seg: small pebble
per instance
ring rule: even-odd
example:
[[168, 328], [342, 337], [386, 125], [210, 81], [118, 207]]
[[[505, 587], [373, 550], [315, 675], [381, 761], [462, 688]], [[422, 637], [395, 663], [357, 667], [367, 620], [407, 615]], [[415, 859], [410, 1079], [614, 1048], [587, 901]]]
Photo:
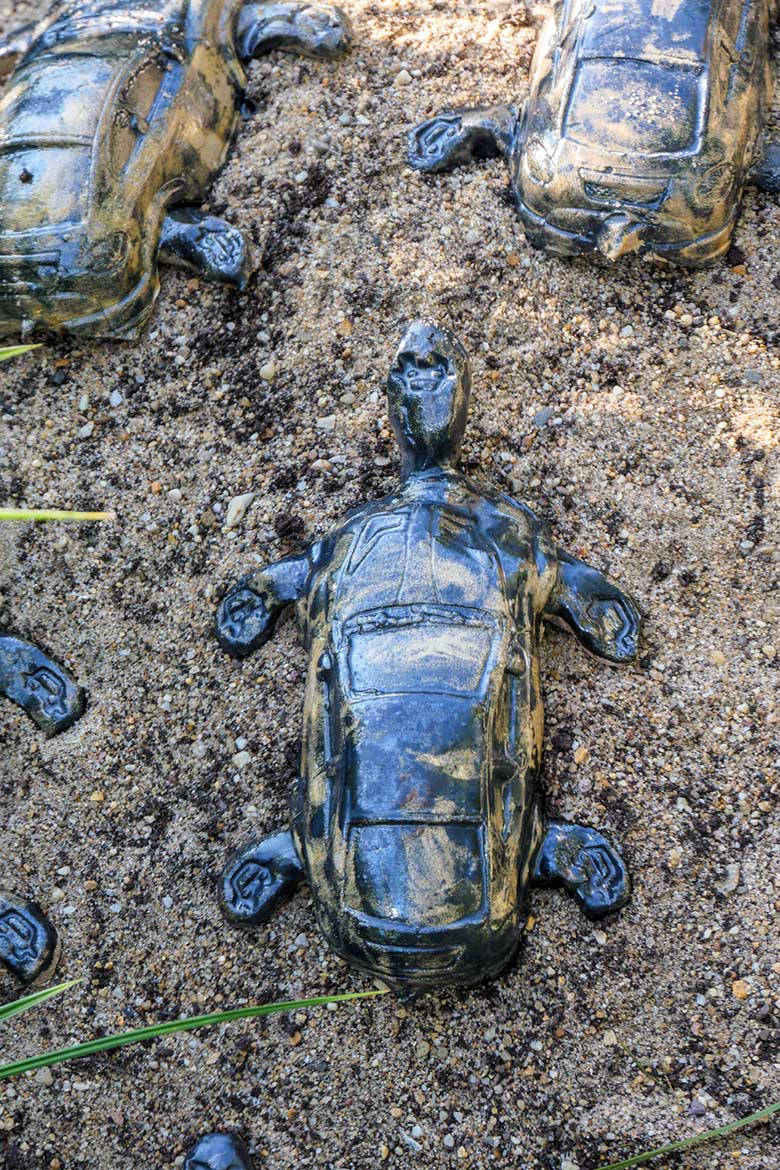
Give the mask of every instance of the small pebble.
[[228, 505], [224, 526], [227, 529], [231, 529], [237, 526], [243, 519], [248, 509], [255, 497], [255, 493], [249, 492], [232, 498]]
[[726, 866], [726, 878], [721, 882], [716, 884], [715, 888], [724, 895], [730, 895], [736, 891], [740, 882], [740, 874], [741, 872], [739, 863], [732, 863]]
[[422, 1145], [409, 1134], [404, 1131], [401, 1131], [401, 1137], [404, 1142], [413, 1153], [418, 1153], [422, 1152]]

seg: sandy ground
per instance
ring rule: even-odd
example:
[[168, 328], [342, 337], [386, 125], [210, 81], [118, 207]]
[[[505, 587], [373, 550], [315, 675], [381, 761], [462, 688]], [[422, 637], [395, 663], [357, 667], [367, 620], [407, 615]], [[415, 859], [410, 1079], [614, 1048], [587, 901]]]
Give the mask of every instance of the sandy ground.
[[[16, 527], [1, 534], [3, 620], [67, 663], [89, 689], [90, 709], [75, 729], [49, 742], [10, 704], [2, 704], [2, 885], [38, 897], [63, 934], [61, 974], [86, 980], [66, 1001], [3, 1030], [2, 1059], [158, 1019], [252, 1001], [367, 988], [321, 945], [306, 891], [256, 934], [237, 933], [220, 919], [214, 884], [227, 853], [249, 835], [284, 823], [299, 743], [304, 657], [289, 623], [263, 653], [240, 665], [220, 653], [211, 634], [215, 599], [244, 570], [322, 532], [355, 503], [391, 489], [398, 469], [383, 410], [383, 381], [404, 321], [425, 311], [456, 328], [472, 352], [476, 388], [464, 459], [469, 473], [513, 492], [551, 520], [561, 542], [628, 586], [647, 615], [639, 666], [615, 671], [588, 659], [574, 641], [552, 631], [542, 648], [547, 714], [545, 781], [552, 811], [600, 826], [622, 843], [636, 882], [632, 905], [615, 920], [594, 928], [558, 893], [535, 893], [521, 962], [491, 986], [429, 997], [405, 1011], [392, 998], [186, 1037], [57, 1069], [0, 1090], [0, 1162], [11, 1170], [137, 1170], [182, 1165], [182, 1150], [209, 1127], [243, 1133], [259, 1168], [491, 1167], [579, 1170], [736, 1118], [780, 1098], [780, 879], [778, 681], [780, 350], [779, 206], [750, 192], [728, 264], [693, 275], [634, 260], [617, 268], [549, 260], [529, 250], [508, 201], [502, 162], [427, 181], [404, 166], [404, 131], [445, 104], [521, 98], [540, 17], [520, 5], [351, 0], [359, 44], [349, 60], [323, 65], [277, 55], [250, 68], [256, 115], [245, 123], [208, 206], [251, 232], [266, 265], [244, 296], [167, 274], [152, 325], [140, 346], [59, 342], [2, 370], [2, 499], [24, 505], [113, 506], [120, 517], [110, 528]], [[672, 1170], [778, 1170], [780, 1124], [657, 1165]], [[251, 489], [257, 496], [237, 530], [222, 531], [228, 501]], [[0, 2], [0, 28], [44, 9], [42, 4]], [[729, 895], [717, 889], [735, 864], [740, 885]], [[271, 383], [257, 372], [273, 359]], [[16, 990], [0, 975], [2, 999]]]

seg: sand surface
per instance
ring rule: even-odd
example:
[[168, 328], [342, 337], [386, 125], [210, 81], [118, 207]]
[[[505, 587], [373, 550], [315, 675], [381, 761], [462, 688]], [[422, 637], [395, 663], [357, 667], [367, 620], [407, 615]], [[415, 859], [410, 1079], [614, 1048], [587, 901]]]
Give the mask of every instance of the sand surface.
[[[622, 671], [591, 661], [573, 640], [553, 630], [541, 647], [547, 716], [544, 778], [551, 811], [599, 826], [622, 844], [636, 884], [630, 908], [596, 928], [562, 894], [535, 892], [521, 961], [493, 985], [429, 997], [404, 1010], [391, 998], [175, 1039], [57, 1069], [0, 1089], [0, 1163], [12, 1170], [155, 1170], [182, 1164], [186, 1146], [211, 1127], [241, 1131], [259, 1168], [517, 1167], [521, 1170], [583, 1170], [748, 1113], [780, 1097], [780, 796], [779, 609], [780, 207], [751, 191], [726, 265], [695, 275], [635, 260], [618, 267], [554, 261], [530, 251], [507, 198], [507, 172], [501, 160], [430, 180], [404, 165], [405, 129], [445, 105], [521, 99], [541, 15], [517, 3], [350, 0], [359, 43], [349, 60], [324, 65], [276, 55], [249, 68], [256, 114], [244, 124], [208, 206], [251, 233], [265, 266], [244, 296], [166, 272], [156, 312], [140, 346], [58, 341], [2, 370], [2, 502], [117, 509], [111, 527], [9, 527], [0, 535], [2, 620], [67, 663], [89, 690], [89, 711], [73, 730], [48, 742], [7, 702], [0, 711], [0, 884], [41, 900], [63, 936], [61, 975], [85, 979], [66, 1000], [3, 1029], [0, 1060], [146, 1022], [238, 1004], [370, 987], [323, 947], [305, 889], [263, 930], [239, 934], [221, 920], [214, 885], [227, 854], [248, 836], [284, 824], [299, 748], [304, 658], [290, 622], [264, 651], [242, 665], [227, 659], [211, 636], [216, 599], [239, 574], [322, 533], [356, 502], [383, 494], [396, 482], [397, 462], [383, 407], [383, 380], [405, 320], [425, 312], [456, 328], [473, 355], [475, 393], [464, 458], [468, 473], [514, 493], [551, 521], [561, 543], [629, 587], [647, 616], [639, 665]], [[657, 1165], [664, 1170], [778, 1170], [780, 1123]], [[44, 4], [0, 1], [0, 29], [43, 11]], [[222, 530], [229, 500], [250, 490], [256, 496], [238, 528]], [[730, 866], [739, 866], [737, 889], [720, 892]], [[0, 998], [16, 992], [3, 973]]]

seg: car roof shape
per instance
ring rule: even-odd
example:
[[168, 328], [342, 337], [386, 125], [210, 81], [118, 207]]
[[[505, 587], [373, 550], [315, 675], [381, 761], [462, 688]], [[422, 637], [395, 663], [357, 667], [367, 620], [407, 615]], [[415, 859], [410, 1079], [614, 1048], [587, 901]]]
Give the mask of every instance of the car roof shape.
[[585, 6], [578, 49], [578, 57], [629, 58], [700, 64], [706, 61], [711, 20], [720, 8], [720, 0], [634, 0], [630, 5], [624, 0], [597, 0]]

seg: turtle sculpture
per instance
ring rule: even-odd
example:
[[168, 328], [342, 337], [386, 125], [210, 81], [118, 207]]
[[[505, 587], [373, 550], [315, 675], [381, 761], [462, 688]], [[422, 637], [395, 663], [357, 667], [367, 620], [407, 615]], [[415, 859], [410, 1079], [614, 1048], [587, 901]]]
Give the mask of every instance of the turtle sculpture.
[[0, 332], [28, 332], [36, 326], [96, 337], [137, 339], [159, 292], [158, 260], [190, 269], [202, 276], [243, 288], [254, 266], [250, 246], [237, 227], [197, 209], [223, 164], [239, 118], [246, 78], [241, 62], [276, 48], [329, 59], [347, 48], [351, 35], [347, 17], [336, 8], [302, 2], [241, 4], [240, 0], [161, 0], [155, 3], [133, 3], [128, 0], [60, 0], [41, 23], [14, 35], [0, 52], [8, 65], [16, 61], [0, 104]]
[[33, 644], [0, 630], [0, 693], [20, 706], [42, 730], [51, 735], [64, 731], [80, 718], [84, 710], [85, 695], [83, 690], [70, 675]]
[[548, 526], [522, 504], [472, 482], [457, 469], [472, 384], [467, 354], [455, 336], [425, 320], [409, 327], [390, 370], [387, 390], [389, 415], [402, 455], [402, 485], [388, 497], [352, 510], [343, 523], [303, 552], [258, 570], [241, 580], [220, 602], [216, 636], [229, 654], [244, 658], [270, 638], [284, 609], [294, 603], [308, 659], [301, 773], [289, 828], [250, 845], [229, 861], [221, 880], [222, 907], [235, 923], [262, 923], [305, 877], [309, 885], [321, 930], [334, 951], [406, 996], [437, 985], [471, 983], [501, 971], [519, 946], [527, 888], [533, 883], [566, 886], [586, 913], [596, 918], [625, 905], [630, 884], [622, 858], [598, 831], [557, 820], [544, 822], [538, 785], [544, 724], [537, 651], [543, 618], [569, 627], [591, 652], [614, 663], [629, 662], [636, 654], [640, 619], [632, 600], [599, 572], [555, 547]]
[[554, 0], [532, 62], [529, 97], [520, 110], [512, 105], [446, 111], [414, 128], [409, 137], [409, 161], [423, 172], [445, 171], [479, 157], [506, 155], [513, 197], [531, 245], [565, 257], [598, 251], [610, 261], [637, 250], [684, 266], [701, 267], [728, 252], [745, 184], [751, 181], [776, 194], [780, 189], [780, 147], [763, 143], [762, 128], [772, 96], [769, 57], [770, 24], [777, 14], [776, 0], [687, 0], [662, 4], [657, 0]]

